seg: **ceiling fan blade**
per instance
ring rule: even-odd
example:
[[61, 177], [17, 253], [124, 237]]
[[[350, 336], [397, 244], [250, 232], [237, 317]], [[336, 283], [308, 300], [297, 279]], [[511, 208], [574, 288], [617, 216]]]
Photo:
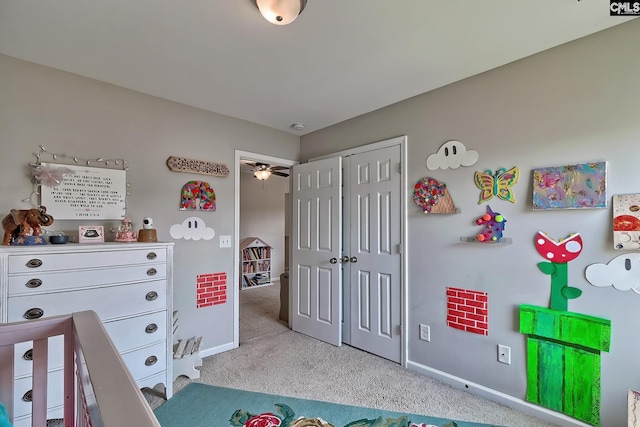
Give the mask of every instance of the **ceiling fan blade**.
[[283, 166], [274, 165], [269, 167], [273, 170], [287, 170], [291, 167]]
[[272, 175], [275, 175], [285, 177], [289, 177], [289, 174], [284, 173], [282, 172], [272, 171]]

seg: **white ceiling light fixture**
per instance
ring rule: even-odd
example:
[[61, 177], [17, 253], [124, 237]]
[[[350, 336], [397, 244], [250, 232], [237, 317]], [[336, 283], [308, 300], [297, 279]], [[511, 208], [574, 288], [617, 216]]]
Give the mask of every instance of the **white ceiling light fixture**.
[[307, 0], [255, 0], [257, 7], [264, 18], [268, 21], [276, 25], [286, 25], [294, 21], [304, 9], [307, 3]]
[[271, 173], [271, 171], [267, 169], [259, 169], [254, 172], [254, 176], [260, 180], [265, 181], [263, 180], [267, 180], [270, 177]]

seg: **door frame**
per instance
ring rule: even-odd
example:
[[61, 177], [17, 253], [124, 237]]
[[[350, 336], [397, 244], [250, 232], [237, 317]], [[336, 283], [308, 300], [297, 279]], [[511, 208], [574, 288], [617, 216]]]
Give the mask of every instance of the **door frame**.
[[400, 247], [401, 261], [401, 326], [401, 366], [407, 368], [408, 358], [408, 296], [407, 285], [408, 281], [407, 250], [408, 245], [407, 232], [407, 200], [408, 196], [407, 177], [407, 135], [403, 135], [388, 139], [316, 157], [309, 159], [310, 162], [327, 158], [340, 156], [342, 157], [393, 146], [400, 145], [401, 153], [400, 159], [401, 177], [401, 187], [403, 190], [400, 195], [401, 209], [400, 217], [401, 223], [401, 243]]
[[[233, 327], [234, 331], [233, 348], [239, 347], [239, 291], [240, 263], [239, 246], [240, 206], [240, 160], [247, 160], [281, 166], [286, 166], [290, 167], [299, 163], [298, 161], [270, 156], [258, 153], [245, 151], [236, 149], [234, 161], [234, 207], [234, 242], [233, 246], [234, 250], [233, 259], [234, 265], [231, 276], [232, 276], [230, 283], [233, 288], [233, 301], [234, 299], [233, 312], [234, 322]], [[289, 179], [289, 190], [291, 193], [291, 179]]]

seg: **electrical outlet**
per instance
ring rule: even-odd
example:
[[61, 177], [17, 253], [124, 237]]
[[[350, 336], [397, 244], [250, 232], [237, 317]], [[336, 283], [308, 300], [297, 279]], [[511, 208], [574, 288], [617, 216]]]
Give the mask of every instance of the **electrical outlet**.
[[422, 324], [420, 324], [419, 327], [420, 336], [420, 340], [426, 341], [430, 341], [430, 326]]
[[503, 345], [498, 345], [498, 360], [500, 363], [511, 364], [511, 348], [507, 346]]

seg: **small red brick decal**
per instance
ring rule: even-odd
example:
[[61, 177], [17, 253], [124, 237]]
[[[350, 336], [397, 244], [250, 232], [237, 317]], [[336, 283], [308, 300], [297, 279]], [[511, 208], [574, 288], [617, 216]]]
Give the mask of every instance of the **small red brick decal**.
[[488, 335], [488, 293], [451, 287], [447, 287], [446, 293], [447, 297], [447, 325], [453, 328], [462, 330], [473, 333], [484, 335]]
[[218, 273], [213, 273], [198, 275], [196, 279], [197, 284], [196, 295], [196, 304], [197, 308], [201, 308], [226, 303], [227, 299], [227, 274], [223, 272]]

